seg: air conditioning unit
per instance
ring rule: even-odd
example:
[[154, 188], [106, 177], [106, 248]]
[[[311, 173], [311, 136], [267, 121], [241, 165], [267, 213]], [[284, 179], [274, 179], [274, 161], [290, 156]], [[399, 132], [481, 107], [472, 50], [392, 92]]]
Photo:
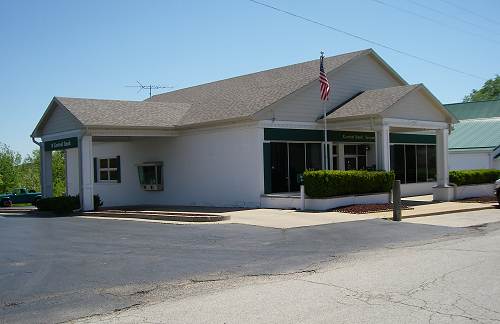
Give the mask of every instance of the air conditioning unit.
[[164, 190], [163, 181], [163, 174], [162, 170], [163, 162], [145, 162], [137, 165], [138, 169], [139, 181], [141, 186], [143, 190], [148, 191], [160, 191]]

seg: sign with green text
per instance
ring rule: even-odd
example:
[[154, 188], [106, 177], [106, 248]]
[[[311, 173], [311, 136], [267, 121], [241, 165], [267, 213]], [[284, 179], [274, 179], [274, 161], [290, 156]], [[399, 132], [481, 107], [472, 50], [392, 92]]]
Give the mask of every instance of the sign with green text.
[[50, 141], [44, 142], [44, 147], [45, 151], [65, 150], [66, 149], [78, 147], [78, 138], [76, 137], [70, 137], [72, 138], [68, 138]]
[[[333, 131], [331, 135], [331, 140], [338, 142], [375, 142], [375, 133], [367, 132], [357, 132], [337, 131]], [[330, 140], [330, 135], [329, 138]]]

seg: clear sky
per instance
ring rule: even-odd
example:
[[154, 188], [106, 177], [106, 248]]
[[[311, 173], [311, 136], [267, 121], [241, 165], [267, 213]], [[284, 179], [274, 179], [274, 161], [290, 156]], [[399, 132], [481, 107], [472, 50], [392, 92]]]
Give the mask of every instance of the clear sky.
[[[481, 87], [484, 81], [436, 67], [298, 19], [278, 13], [246, 0], [180, 1], [128, 1], [124, 0], [46, 1], [0, 0], [0, 140], [25, 155], [36, 147], [28, 137], [53, 96], [139, 100], [147, 98], [148, 94], [125, 86], [140, 82], [173, 86], [177, 89], [197, 84], [318, 58], [320, 50], [324, 50], [327, 56], [372, 47], [410, 83], [423, 83], [444, 103], [460, 101], [471, 89]], [[500, 73], [500, 0], [340, 0], [306, 1], [260, 0], [267, 3], [440, 63], [488, 78]]]

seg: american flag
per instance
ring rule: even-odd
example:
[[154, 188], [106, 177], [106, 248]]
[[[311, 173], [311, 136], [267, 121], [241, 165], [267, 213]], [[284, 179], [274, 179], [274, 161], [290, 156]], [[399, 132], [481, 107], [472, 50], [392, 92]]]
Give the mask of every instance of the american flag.
[[320, 61], [320, 76], [319, 78], [320, 84], [321, 100], [328, 100], [329, 93], [330, 91], [330, 87], [326, 74], [324, 70], [323, 61], [324, 56], [322, 55], [321, 54]]

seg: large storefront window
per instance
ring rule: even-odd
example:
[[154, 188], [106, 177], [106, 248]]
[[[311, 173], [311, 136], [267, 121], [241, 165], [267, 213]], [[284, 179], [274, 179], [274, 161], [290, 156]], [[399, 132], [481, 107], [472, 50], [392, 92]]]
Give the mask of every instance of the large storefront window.
[[321, 143], [293, 143], [271, 142], [271, 186], [272, 192], [292, 192], [300, 190], [300, 177], [306, 169], [312, 169], [317, 170], [321, 169]]
[[391, 146], [391, 167], [395, 173], [396, 179], [401, 180], [401, 183], [410, 183], [435, 181], [436, 165], [436, 150], [435, 145], [407, 144], [395, 144]]

